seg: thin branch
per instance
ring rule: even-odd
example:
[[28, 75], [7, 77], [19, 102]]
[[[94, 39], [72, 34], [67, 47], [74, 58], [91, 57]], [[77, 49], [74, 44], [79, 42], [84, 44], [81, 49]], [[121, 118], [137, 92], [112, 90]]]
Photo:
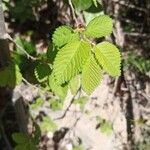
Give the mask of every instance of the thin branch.
[[53, 119], [55, 120], [59, 120], [64, 118], [72, 105], [74, 103], [76, 95], [78, 94], [81, 89], [81, 87], [78, 88], [80, 89], [78, 89], [76, 94], [74, 95], [73, 96], [71, 99], [69, 104], [62, 115], [60, 117], [56, 118]]
[[142, 96], [149, 101], [150, 101], [150, 96], [145, 93], [144, 91], [142, 92], [143, 91], [138, 91], [137, 93]]
[[45, 91], [35, 85], [34, 85], [30, 83], [24, 78], [22, 76], [22, 81], [23, 81], [28, 85], [31, 87], [32, 87], [38, 90], [39, 95], [42, 97], [44, 96]]
[[23, 81], [30, 86], [33, 86], [31, 87], [38, 89], [36, 88], [40, 89], [38, 87], [28, 82], [26, 79], [22, 77], [22, 81]]
[[141, 37], [150, 38], [150, 35], [145, 33], [143, 34], [134, 32], [126, 33], [128, 32], [124, 33], [125, 35], [130, 36], [139, 37], [137, 36]]
[[27, 58], [35, 61], [36, 60], [38, 59], [32, 56], [24, 49], [12, 39], [10, 35], [6, 33], [4, 36], [5, 36], [5, 39], [7, 39], [14, 43], [20, 50], [26, 54]]
[[125, 3], [125, 1], [115, 0], [113, 0], [113, 2], [118, 4], [129, 8], [134, 9], [141, 11], [146, 12], [146, 9], [145, 9], [141, 7], [136, 6], [136, 5]]
[[79, 24], [76, 16], [74, 6], [73, 8], [72, 0], [68, 0], [71, 10], [73, 18], [77, 26], [79, 25], [77, 24]]

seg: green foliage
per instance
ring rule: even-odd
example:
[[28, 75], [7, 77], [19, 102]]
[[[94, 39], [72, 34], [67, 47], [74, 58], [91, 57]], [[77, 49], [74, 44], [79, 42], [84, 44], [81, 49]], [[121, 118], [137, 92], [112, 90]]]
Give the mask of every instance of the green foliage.
[[20, 84], [22, 80], [22, 76], [21, 74], [18, 66], [13, 64], [11, 64], [9, 65], [3, 69], [1, 70], [0, 71], [0, 87], [4, 87], [6, 86], [13, 87], [18, 84]]
[[93, 13], [85, 11], [83, 12], [86, 24], [87, 25], [92, 19], [101, 15], [102, 14], [104, 14], [100, 11], [96, 12], [97, 13]]
[[[19, 64], [22, 73], [29, 74], [30, 79], [33, 67], [34, 68], [33, 73], [34, 78], [36, 78], [41, 85], [47, 87], [49, 86], [49, 90], [50, 90], [62, 100], [66, 97], [68, 89], [69, 87], [73, 95], [75, 95], [80, 87], [80, 85], [87, 94], [91, 94], [100, 83], [102, 79], [102, 74], [103, 70], [110, 74], [112, 76], [120, 76], [120, 65], [121, 61], [120, 54], [118, 48], [114, 45], [108, 42], [103, 42], [96, 45], [87, 37], [100, 37], [108, 35], [112, 32], [112, 22], [111, 18], [106, 15], [101, 15], [90, 21], [86, 28], [80, 27], [75, 28], [77, 29], [72, 29], [71, 27], [65, 26], [58, 27], [55, 31], [52, 37], [52, 42], [48, 49], [47, 54], [43, 55], [37, 55], [35, 48], [35, 45], [22, 39], [18, 37], [16, 39], [17, 44], [22, 48], [29, 54], [32, 55], [37, 56], [38, 59], [33, 63], [32, 61], [27, 61], [27, 55], [24, 51], [19, 48], [16, 49], [15, 62]], [[3, 79], [0, 83], [1, 86], [6, 86], [8, 81], [10, 72], [6, 69], [6, 70], [1, 72], [2, 79]], [[17, 70], [16, 68], [17, 74], [21, 82], [21, 75], [18, 67]], [[61, 105], [53, 103], [52, 105], [57, 107], [61, 107]], [[22, 65], [23, 61], [25, 66], [22, 71]], [[32, 66], [31, 71], [28, 70], [29, 66]]]
[[53, 62], [55, 58], [58, 51], [56, 47], [54, 46], [55, 44], [50, 43], [46, 54], [47, 60], [50, 64], [53, 64]]
[[36, 16], [35, 15], [35, 10], [34, 12], [33, 7], [36, 8], [41, 5], [42, 1], [43, 0], [16, 0], [13, 4], [15, 5], [12, 5], [11, 0], [7, 0], [7, 1], [5, 0], [4, 5], [5, 3], [4, 7], [5, 5], [5, 10], [7, 9], [11, 15], [12, 17], [12, 18], [21, 23], [23, 23], [27, 20], [35, 20]]
[[97, 63], [95, 58], [94, 57], [92, 53], [91, 55], [84, 66], [82, 73], [81, 80], [82, 87], [84, 91], [88, 94], [91, 94], [94, 90], [99, 84], [102, 78], [102, 71], [100, 67]]
[[[19, 69], [18, 65], [15, 65], [15, 71], [16, 81], [15, 85], [17, 85], [21, 84], [22, 80], [22, 75], [20, 71], [20, 67]], [[14, 80], [14, 79], [15, 78], [11, 79]]]
[[138, 56], [135, 54], [130, 53], [128, 56], [128, 57], [129, 58], [125, 59], [124, 63], [125, 61], [125, 65], [132, 69], [134, 69], [140, 72], [141, 73], [146, 75], [150, 77], [150, 60], [145, 58], [141, 56]]
[[2, 1], [2, 5], [3, 11], [9, 10], [8, 9], [7, 5], [9, 2], [9, 0], [4, 0]]
[[[103, 42], [98, 44], [94, 46], [91, 41], [86, 39], [89, 37], [100, 37], [108, 35], [112, 32], [112, 20], [106, 15], [101, 15], [90, 21], [85, 30], [79, 27], [74, 30], [69, 27], [65, 26], [60, 27], [54, 32], [53, 37], [53, 44], [60, 48], [52, 51], [57, 51], [55, 54], [55, 58], [52, 66], [53, 70], [51, 76], [49, 77], [49, 81], [50, 89], [57, 95], [59, 95], [64, 98], [66, 94], [63, 89], [64, 85], [69, 84], [69, 88], [70, 88], [72, 93], [75, 94], [80, 85], [75, 77], [81, 75], [81, 85], [83, 89], [87, 94], [91, 94], [99, 84], [102, 79], [102, 74], [103, 70], [110, 74], [112, 76], [120, 76], [120, 67], [121, 61], [120, 54], [118, 48], [114, 45], [108, 42]], [[71, 40], [72, 35], [81, 35], [77, 37], [79, 38], [74, 38], [74, 40]]]
[[54, 31], [53, 38], [52, 38], [54, 45], [55, 43], [55, 46], [61, 47], [68, 43], [69, 42], [76, 40], [80, 39], [79, 38], [78, 34], [77, 33], [73, 33], [73, 32], [72, 28], [71, 28], [67, 26], [60, 26], [62, 27], [58, 27], [55, 32]]
[[52, 110], [55, 111], [62, 110], [63, 108], [63, 103], [64, 101], [60, 99], [49, 99], [49, 103]]
[[88, 97], [82, 96], [84, 97], [80, 97], [80, 98], [75, 100], [74, 103], [75, 104], [79, 104], [80, 106], [80, 108], [83, 112], [84, 110], [84, 108], [86, 104], [88, 101]]
[[54, 63], [54, 75], [56, 79], [59, 84], [62, 84], [68, 81], [78, 74], [81, 71], [84, 64], [90, 53], [91, 48], [90, 43], [82, 41], [75, 41], [77, 42], [73, 42], [69, 43], [60, 50], [56, 56]]
[[60, 99], [64, 99], [65, 98], [67, 94], [68, 86], [66, 85], [61, 85], [57, 83], [53, 73], [49, 76], [49, 86], [52, 91], [53, 92], [58, 96], [59, 96]]
[[37, 149], [35, 144], [34, 143], [32, 138], [30, 138], [26, 135], [22, 133], [15, 133], [12, 135], [12, 139], [17, 143], [17, 147], [16, 145], [15, 150], [22, 150], [20, 149], [27, 150], [36, 150]]
[[35, 73], [36, 78], [39, 82], [43, 82], [43, 81], [47, 80], [47, 76], [50, 75], [51, 71], [50, 66], [47, 64], [39, 63], [36, 67], [34, 71]]
[[80, 76], [76, 76], [70, 80], [69, 85], [71, 92], [73, 95], [76, 95], [78, 90], [80, 87]]
[[44, 132], [50, 132], [48, 131], [53, 132], [57, 129], [57, 126], [53, 120], [51, 118], [47, 117], [43, 117], [43, 121], [40, 123], [40, 127], [43, 133]]
[[75, 9], [79, 11], [88, 9], [92, 4], [92, 0], [72, 0], [72, 2], [75, 7]]
[[31, 109], [35, 110], [42, 106], [44, 103], [43, 98], [42, 100], [39, 96], [39, 99], [38, 97], [34, 103], [30, 105]]
[[98, 6], [97, 1], [98, 0], [93, 0], [94, 5], [97, 7]]
[[111, 122], [101, 118], [102, 117], [97, 117], [98, 124], [101, 126], [99, 128], [101, 132], [107, 135], [111, 135], [113, 131], [113, 127]]
[[84, 34], [87, 36], [95, 38], [98, 38], [106, 36], [111, 34], [112, 32], [112, 26], [113, 28], [112, 20], [109, 16], [105, 15], [101, 15], [97, 17], [95, 17], [92, 21], [91, 20], [87, 26]]
[[28, 142], [28, 136], [24, 135], [26, 134], [20, 133], [14, 133], [12, 136], [13, 140], [17, 143], [19, 144]]
[[[34, 54], [36, 53], [36, 49], [34, 44], [23, 39], [18, 36], [17, 36], [15, 40], [16, 43], [29, 54], [35, 55]], [[17, 46], [16, 50], [19, 55], [27, 56], [26, 55], [26, 53], [19, 48]]]
[[84, 150], [82, 146], [75, 146], [74, 145], [73, 150]]
[[[49, 87], [48, 89], [50, 90], [62, 100], [66, 97], [68, 89], [69, 87], [73, 95], [75, 95], [80, 87], [80, 85], [87, 94], [91, 94], [99, 84], [102, 79], [102, 74], [103, 70], [110, 74], [112, 76], [120, 76], [120, 65], [121, 61], [120, 54], [118, 48], [114, 45], [108, 42], [103, 42], [96, 45], [87, 37], [100, 37], [108, 35], [112, 32], [112, 22], [111, 18], [106, 15], [101, 15], [90, 21], [86, 28], [78, 27], [75, 29], [70, 28], [72, 27], [64, 26], [58, 27], [55, 31], [52, 37], [52, 42], [48, 49], [47, 54], [40, 54], [40, 55], [36, 53], [35, 45], [22, 39], [18, 37], [16, 39], [17, 44], [24, 50], [17, 48], [15, 52], [18, 53], [13, 56], [21, 69], [21, 72], [30, 78], [32, 78], [32, 71], [36, 83], [38, 79], [38, 81], [42, 87]], [[15, 79], [15, 72], [13, 77], [10, 72], [11, 68], [6, 69], [0, 72], [0, 75], [3, 80], [0, 83], [1, 86], [5, 86], [8, 84], [13, 84], [10, 82], [13, 78]], [[28, 60], [27, 62], [27, 53], [35, 57], [37, 57], [36, 61]], [[17, 78], [20, 78], [20, 80], [15, 80], [20, 82], [21, 80], [21, 76], [19, 68], [16, 68], [16, 72]], [[62, 106], [57, 103], [52, 103], [54, 109]], [[93, 1], [89, 2], [93, 4]], [[27, 70], [30, 68], [32, 70]], [[13, 85], [15, 85], [14, 81]]]
[[106, 72], [110, 74], [112, 76], [119, 76], [120, 74], [120, 66], [121, 61], [120, 54], [118, 48], [114, 45], [108, 42], [103, 42], [95, 46], [94, 50], [95, 52], [96, 57], [98, 61]]

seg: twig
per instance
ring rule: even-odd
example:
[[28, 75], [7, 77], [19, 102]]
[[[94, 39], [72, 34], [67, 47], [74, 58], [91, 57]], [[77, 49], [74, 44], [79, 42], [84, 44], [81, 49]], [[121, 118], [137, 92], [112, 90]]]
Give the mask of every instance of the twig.
[[36, 60], [38, 59], [32, 56], [24, 49], [18, 44], [13, 40], [9, 34], [5, 34], [4, 37], [5, 35], [5, 39], [7, 39], [14, 43], [21, 51], [25, 53], [28, 59], [31, 59], [35, 61]]
[[138, 91], [137, 93], [142, 96], [149, 101], [150, 101], [150, 96], [146, 95], [146, 93], [141, 91]]
[[148, 34], [142, 34], [134, 32], [129, 32], [131, 33], [124, 33], [125, 35], [130, 36], [139, 37], [137, 36], [141, 37], [150, 38], [150, 35]]
[[118, 3], [118, 4], [129, 8], [134, 9], [141, 11], [146, 12], [146, 9], [145, 9], [141, 7], [135, 6], [137, 5], [129, 4], [125, 3], [125, 1], [115, 0], [113, 0], [114, 3]]
[[22, 81], [23, 81], [28, 85], [38, 90], [39, 92], [39, 94], [42, 98], [44, 95], [45, 91], [41, 89], [35, 85], [34, 85], [30, 83], [24, 78], [22, 76]]
[[68, 0], [71, 10], [73, 18], [77, 26], [79, 25], [77, 24], [79, 24], [76, 16], [74, 6], [73, 8], [72, 0]]
[[31, 86], [37, 89], [37, 88], [40, 89], [38, 87], [28, 82], [26, 79], [22, 77], [22, 81], [23, 81], [30, 86]]
[[55, 120], [59, 120], [64, 118], [69, 110], [75, 99], [75, 96], [77, 95], [74, 95], [71, 100], [69, 104], [62, 115], [62, 116], [59, 117], [54, 119]]
[[63, 116], [57, 117], [59, 118], [54, 118], [54, 120], [59, 120], [64, 118], [72, 105], [74, 101], [76, 96], [81, 89], [81, 87], [78, 88], [80, 89], [78, 89], [76, 94], [72, 96], [74, 97], [71, 98], [71, 100], [69, 104], [62, 115]]

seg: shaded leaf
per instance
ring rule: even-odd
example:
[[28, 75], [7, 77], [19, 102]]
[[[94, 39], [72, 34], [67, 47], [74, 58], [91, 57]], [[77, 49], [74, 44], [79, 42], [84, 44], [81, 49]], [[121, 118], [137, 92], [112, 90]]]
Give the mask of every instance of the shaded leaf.
[[21, 133], [13, 133], [12, 135], [12, 139], [17, 143], [20, 144], [23, 143], [21, 144], [26, 143], [28, 142], [28, 140], [29, 136], [28, 138], [25, 134]]
[[88, 9], [92, 4], [92, 0], [72, 0], [72, 2], [75, 7], [75, 9], [79, 11]]
[[47, 64], [39, 63], [36, 67], [34, 71], [36, 78], [39, 82], [42, 82], [46, 80], [48, 75], [50, 75], [51, 71], [51, 69], [49, 65]]

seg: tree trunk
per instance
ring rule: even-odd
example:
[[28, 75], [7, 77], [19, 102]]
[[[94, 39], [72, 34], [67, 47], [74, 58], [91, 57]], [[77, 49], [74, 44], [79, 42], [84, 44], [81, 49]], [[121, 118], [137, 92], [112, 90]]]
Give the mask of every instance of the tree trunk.
[[[28, 134], [28, 127], [27, 129], [28, 121], [28, 117], [29, 113], [26, 110], [24, 106], [24, 102], [23, 102], [22, 98], [17, 99], [14, 103], [13, 101], [14, 104], [12, 104], [12, 97], [14, 100], [15, 96], [15, 93], [13, 92], [13, 88], [5, 87], [0, 87], [0, 123], [4, 123], [2, 121], [2, 119], [5, 114], [7, 118], [7, 113], [8, 112], [4, 111], [7, 107], [7, 103], [11, 103], [14, 111], [16, 114], [17, 121], [20, 129], [20, 132], [22, 132], [26, 134]], [[5, 23], [3, 10], [2, 7], [2, 0], [0, 0], [0, 72], [6, 68], [6, 67], [12, 63], [12, 61], [10, 57], [9, 45], [5, 35], [7, 34], [5, 27]], [[16, 69], [12, 69], [13, 72], [9, 75], [15, 74], [15, 70]], [[16, 79], [12, 79], [15, 81], [16, 81]], [[14, 122], [15, 124], [15, 119]], [[11, 132], [10, 134], [12, 134]], [[7, 146], [7, 143], [6, 144]]]
[[2, 1], [0, 0], [0, 70], [4, 67], [9, 64], [10, 61], [9, 48], [7, 40], [5, 38], [6, 31], [5, 27], [4, 16], [2, 8]]
[[[134, 143], [134, 137], [133, 133], [134, 123], [130, 120], [134, 120], [133, 108], [133, 104], [131, 95], [130, 90], [126, 82], [125, 73], [124, 75], [123, 69], [123, 65], [121, 68], [121, 76], [117, 78], [116, 78], [114, 87], [113, 92], [114, 96], [116, 96], [118, 92], [120, 95], [121, 91], [121, 89], [122, 83], [126, 89], [127, 88], [129, 92], [125, 93], [124, 94], [124, 95], [127, 94], [126, 99], [122, 99], [122, 96], [120, 96], [120, 108], [121, 106], [123, 110], [126, 110], [127, 114], [126, 116], [125, 114], [126, 122], [127, 137], [128, 145], [128, 149], [132, 149], [132, 147]], [[120, 16], [120, 5], [117, 3], [115, 3], [119, 0], [102, 0], [102, 4], [104, 9], [104, 12], [110, 16], [114, 17], [113, 18], [114, 24], [113, 34], [111, 35], [111, 39], [108, 40], [110, 40], [115, 44], [119, 46], [120, 49], [124, 49], [125, 39], [123, 31], [123, 28], [122, 28], [120, 20], [118, 19]]]
[[[0, 72], [3, 68], [4, 70], [6, 66], [10, 63], [10, 59], [9, 48], [8, 43], [4, 36], [5, 36], [6, 32], [4, 20], [4, 16], [2, 8], [2, 1], [0, 0]], [[6, 103], [7, 102], [5, 97], [6, 93], [6, 89], [7, 88], [3, 87], [4, 88], [0, 87], [0, 112], [3, 109]]]

